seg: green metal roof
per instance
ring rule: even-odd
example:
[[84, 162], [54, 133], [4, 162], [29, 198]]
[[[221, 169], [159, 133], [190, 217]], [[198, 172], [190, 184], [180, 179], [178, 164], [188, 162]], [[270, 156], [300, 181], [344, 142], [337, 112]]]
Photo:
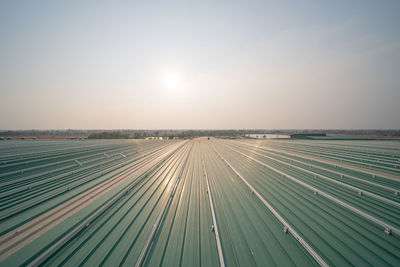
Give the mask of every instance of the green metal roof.
[[400, 265], [400, 142], [384, 141], [224, 140], [201, 138], [203, 139], [164, 141], [159, 140], [15, 141], [0, 141], [0, 266], [35, 265], [96, 265], [199, 266], [340, 265]]

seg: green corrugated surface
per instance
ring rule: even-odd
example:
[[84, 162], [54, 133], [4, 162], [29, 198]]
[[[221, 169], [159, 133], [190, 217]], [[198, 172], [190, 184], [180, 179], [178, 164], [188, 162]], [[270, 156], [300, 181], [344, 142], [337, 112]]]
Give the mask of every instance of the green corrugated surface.
[[[224, 262], [226, 266], [313, 265], [318, 264], [290, 233], [285, 233], [281, 223], [223, 160], [214, 150], [226, 159], [318, 254], [328, 265], [400, 265], [400, 236], [385, 234], [382, 227], [320, 195], [258, 163], [261, 162], [316, 188], [396, 228], [400, 228], [400, 211], [398, 207], [370, 196], [360, 195], [353, 190], [325, 179], [317, 179], [304, 170], [310, 170], [397, 203], [400, 198], [392, 192], [400, 189], [400, 180], [389, 179], [383, 175], [372, 176], [367, 171], [385, 173], [392, 178], [400, 174], [400, 143], [371, 141], [242, 141], [202, 140], [184, 141], [4, 141], [0, 143], [0, 207], [1, 211], [0, 232], [4, 234], [73, 197], [78, 196], [96, 185], [111, 180], [124, 170], [135, 168], [149, 156], [149, 162], [108, 191], [1, 262], [0, 266], [15, 266], [31, 262], [78, 226], [95, 211], [108, 207], [64, 245], [46, 257], [44, 264], [53, 265], [135, 265], [164, 206], [165, 210], [149, 246], [144, 254], [143, 265], [154, 266], [219, 266], [215, 232], [211, 231], [212, 215], [202, 163], [203, 158], [208, 175]], [[339, 167], [329, 162], [346, 163], [346, 167]], [[311, 161], [301, 155], [321, 159]], [[163, 147], [167, 154], [157, 154]], [[350, 166], [368, 169], [363, 172]], [[73, 185], [77, 186], [68, 191], [63, 189]], [[384, 189], [370, 183], [385, 185]], [[356, 181], [345, 175], [362, 179]], [[124, 194], [128, 185], [132, 189]], [[83, 164], [78, 166], [75, 159]]]

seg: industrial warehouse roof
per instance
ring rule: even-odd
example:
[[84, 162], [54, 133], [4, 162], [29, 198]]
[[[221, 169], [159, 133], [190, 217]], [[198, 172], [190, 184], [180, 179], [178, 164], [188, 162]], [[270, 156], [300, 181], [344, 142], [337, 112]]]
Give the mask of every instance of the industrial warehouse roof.
[[202, 139], [189, 140], [41, 141], [24, 140], [0, 141], [0, 266], [32, 265], [89, 265], [208, 266], [329, 265], [346, 266], [355, 265], [400, 266], [400, 142], [381, 141], [239, 140]]

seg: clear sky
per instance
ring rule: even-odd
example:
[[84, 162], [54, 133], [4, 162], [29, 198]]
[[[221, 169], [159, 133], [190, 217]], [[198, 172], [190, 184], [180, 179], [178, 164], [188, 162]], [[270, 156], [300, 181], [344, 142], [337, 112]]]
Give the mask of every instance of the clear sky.
[[346, 129], [369, 128], [400, 128], [400, 1], [305, 1], [176, 1], [0, 1], [0, 129], [64, 129], [68, 128], [101, 129], [183, 129], [260, 128], [273, 129], [315, 128]]

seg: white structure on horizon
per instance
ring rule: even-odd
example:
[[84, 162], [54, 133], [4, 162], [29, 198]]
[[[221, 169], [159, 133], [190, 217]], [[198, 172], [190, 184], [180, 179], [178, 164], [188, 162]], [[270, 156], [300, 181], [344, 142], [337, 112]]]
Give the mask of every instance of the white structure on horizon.
[[247, 137], [259, 139], [289, 139], [291, 138], [290, 135], [276, 134], [246, 134]]

